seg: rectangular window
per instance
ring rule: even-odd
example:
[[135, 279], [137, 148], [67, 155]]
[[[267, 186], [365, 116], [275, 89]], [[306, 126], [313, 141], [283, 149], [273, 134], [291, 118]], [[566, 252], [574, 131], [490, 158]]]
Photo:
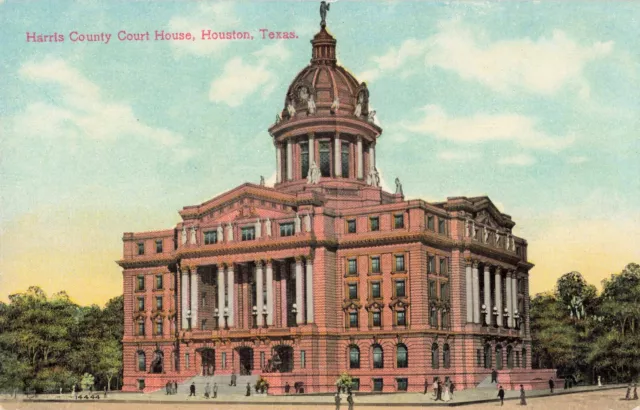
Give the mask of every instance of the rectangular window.
[[435, 273], [435, 256], [428, 256], [428, 261], [427, 272], [432, 274]]
[[185, 353], [185, 369], [187, 369], [187, 371], [190, 367], [190, 355], [189, 353]]
[[406, 326], [406, 312], [404, 311], [397, 311], [396, 314], [396, 322], [397, 326]]
[[375, 299], [376, 298], [381, 298], [381, 293], [380, 282], [372, 282], [371, 285], [371, 297]]
[[145, 309], [144, 297], [138, 297], [137, 302], [138, 300], [138, 311], [144, 311]]
[[374, 273], [380, 273], [380, 257], [372, 257], [371, 260], [371, 272]]
[[374, 378], [373, 381], [373, 391], [378, 392], [384, 391], [383, 390], [383, 379], [381, 378]]
[[356, 221], [355, 219], [353, 220], [348, 220], [347, 223], [347, 232], [350, 233], [356, 233]]
[[140, 320], [138, 323], [138, 335], [140, 336], [144, 336], [145, 334], [145, 324], [143, 320]]
[[156, 290], [162, 290], [163, 288], [163, 275], [156, 275], [155, 280]]
[[201, 322], [201, 330], [206, 330], [207, 323], [207, 319], [202, 319]]
[[477, 367], [481, 367], [483, 363], [482, 362], [482, 353], [481, 349], [477, 349], [476, 352], [476, 365]]
[[157, 240], [155, 241], [156, 247], [156, 253], [162, 253], [163, 251], [163, 244], [162, 240]]
[[156, 309], [158, 310], [162, 310], [163, 308], [163, 297], [161, 296], [156, 296]]
[[449, 286], [448, 282], [441, 282], [440, 285], [440, 296], [443, 301], [449, 301]]
[[381, 325], [381, 313], [379, 312], [372, 312], [372, 326], [376, 327], [380, 327]]
[[359, 391], [360, 383], [360, 382], [359, 378], [352, 378], [352, 391]]
[[370, 220], [370, 230], [373, 231], [379, 231], [379, 217], [371, 217]]
[[397, 391], [407, 391], [408, 387], [408, 379], [406, 378], [397, 378]]
[[223, 370], [226, 369], [226, 352], [222, 352], [221, 357], [221, 365]]
[[356, 312], [350, 312], [349, 315], [349, 326], [352, 328], [357, 328], [358, 326], [358, 313]]
[[406, 297], [406, 293], [405, 282], [404, 280], [399, 280], [395, 281], [395, 289], [396, 297]]
[[402, 214], [396, 214], [398, 215], [394, 215], [394, 228], [397, 229], [404, 228], [404, 215]]
[[204, 244], [207, 245], [213, 244], [217, 243], [218, 240], [217, 235], [217, 231], [207, 231], [205, 232], [204, 233]]
[[435, 280], [430, 280], [429, 283], [429, 297], [430, 301], [434, 301], [437, 299], [437, 295], [436, 282]]
[[439, 258], [439, 263], [440, 275], [441, 275], [445, 276], [447, 271], [446, 258], [442, 257]]
[[348, 274], [352, 275], [356, 275], [357, 273], [357, 259], [349, 259], [348, 262]]
[[143, 379], [138, 379], [137, 382], [138, 386], [138, 390], [144, 390], [145, 388], [145, 380]]
[[341, 146], [341, 167], [342, 177], [347, 178], [349, 177], [349, 168], [350, 170], [349, 163], [349, 143], [345, 143], [343, 142]]
[[144, 247], [144, 243], [143, 242], [139, 242], [137, 245], [138, 251], [138, 255], [144, 255], [145, 251]]
[[448, 310], [444, 309], [441, 312], [441, 328], [444, 329], [448, 329], [449, 327], [449, 314]]
[[319, 141], [319, 156], [320, 164], [321, 176], [326, 177], [331, 177], [331, 159], [330, 142], [326, 141]]
[[349, 295], [349, 299], [358, 299], [357, 284], [358, 283], [351, 283], [349, 284], [348, 285]]
[[446, 232], [446, 222], [444, 219], [440, 218], [438, 218], [438, 233], [443, 234], [447, 233]]
[[138, 277], [137, 275], [136, 290], [139, 291], [144, 291], [145, 289], [144, 276], [140, 275]]
[[434, 305], [433, 307], [432, 305], [430, 312], [430, 318], [429, 323], [431, 327], [436, 328], [437, 328], [438, 325], [437, 310]]
[[434, 217], [433, 215], [429, 215], [427, 218], [427, 227], [428, 229], [433, 231], [435, 230], [434, 221]]
[[309, 169], [309, 144], [307, 143], [302, 143], [301, 145], [300, 143], [301, 159], [301, 168], [302, 178], [307, 178]]
[[241, 230], [241, 240], [243, 241], [254, 240], [255, 238], [255, 228], [253, 227], [243, 227]]
[[404, 272], [405, 270], [404, 255], [395, 255], [395, 271], [398, 272]]
[[156, 321], [155, 335], [163, 335], [163, 323], [162, 319], [160, 319]]
[[305, 369], [306, 367], [306, 351], [302, 350], [300, 352], [300, 367], [301, 369]]
[[280, 236], [282, 237], [293, 236], [294, 234], [294, 225], [291, 221], [291, 223], [284, 223], [280, 224]]

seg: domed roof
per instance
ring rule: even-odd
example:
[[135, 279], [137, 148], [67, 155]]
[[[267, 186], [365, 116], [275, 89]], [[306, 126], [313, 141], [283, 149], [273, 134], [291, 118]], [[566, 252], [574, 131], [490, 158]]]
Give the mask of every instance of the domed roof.
[[316, 107], [316, 115], [320, 116], [327, 115], [348, 115], [353, 116], [356, 108], [358, 98], [360, 98], [361, 106], [361, 117], [366, 120], [368, 113], [368, 100], [369, 94], [365, 83], [360, 83], [349, 71], [338, 65], [335, 54], [336, 40], [322, 27], [311, 42], [313, 46], [312, 58], [310, 64], [295, 77], [287, 91], [284, 103], [283, 117], [287, 118], [289, 114], [287, 108], [291, 101], [296, 111], [296, 116], [306, 116], [308, 109], [308, 100], [313, 97]]

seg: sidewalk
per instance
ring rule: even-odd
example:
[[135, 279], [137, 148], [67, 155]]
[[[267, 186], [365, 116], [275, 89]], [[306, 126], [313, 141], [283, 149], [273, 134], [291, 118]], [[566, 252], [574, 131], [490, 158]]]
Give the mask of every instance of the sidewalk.
[[[290, 404], [298, 406], [314, 406], [322, 404], [329, 405], [334, 403], [333, 395], [306, 395], [270, 396], [263, 395], [218, 397], [217, 399], [206, 399], [201, 395], [197, 397], [189, 397], [185, 395], [154, 395], [138, 393], [121, 393], [113, 392], [98, 400], [74, 400], [69, 393], [65, 394], [38, 395], [35, 399], [30, 399], [23, 395], [19, 395], [17, 400], [27, 402], [80, 402], [84, 401], [110, 403], [164, 403], [168, 404], [187, 403], [234, 404], [257, 405], [283, 405]], [[454, 393], [454, 399], [449, 402], [434, 401], [430, 391], [426, 395], [418, 393], [358, 394], [354, 392], [355, 403], [370, 406], [422, 407], [435, 406], [459, 406], [497, 401], [497, 390], [484, 388], [466, 390]], [[553, 396], [577, 393], [626, 388], [625, 384], [598, 386], [583, 386], [565, 390], [561, 389], [554, 392]], [[552, 396], [548, 390], [526, 391], [527, 398]], [[505, 391], [505, 400], [517, 400], [519, 396], [519, 391]], [[0, 401], [15, 401], [7, 397], [0, 396]], [[346, 396], [343, 395], [343, 403], [346, 403]]]

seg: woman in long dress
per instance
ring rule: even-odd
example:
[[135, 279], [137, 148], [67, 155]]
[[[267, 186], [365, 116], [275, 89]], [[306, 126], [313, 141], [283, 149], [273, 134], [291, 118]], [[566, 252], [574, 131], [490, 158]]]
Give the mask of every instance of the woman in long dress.
[[444, 386], [444, 390], [443, 399], [446, 403], [447, 402], [451, 400], [450, 394], [449, 381], [447, 381]]
[[524, 405], [526, 406], [527, 404], [525, 396], [525, 391], [523, 385], [520, 385], [520, 405]]

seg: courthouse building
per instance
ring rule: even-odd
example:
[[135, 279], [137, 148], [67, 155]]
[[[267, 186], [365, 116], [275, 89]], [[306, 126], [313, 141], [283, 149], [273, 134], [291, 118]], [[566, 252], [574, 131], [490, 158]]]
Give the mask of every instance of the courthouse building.
[[312, 60], [293, 80], [286, 93], [282, 110], [268, 131], [273, 138], [277, 179], [274, 188], [248, 182], [201, 204], [185, 206], [179, 213], [183, 221], [168, 230], [124, 234], [122, 261], [125, 308], [124, 361], [124, 389], [150, 391], [164, 387], [167, 381], [187, 382], [194, 376], [259, 374], [270, 383], [269, 394], [284, 394], [286, 384], [294, 391], [309, 393], [334, 391], [338, 375], [347, 371], [360, 391], [421, 391], [426, 381], [451, 379], [459, 390], [477, 386], [495, 367], [507, 389], [523, 382], [527, 387], [548, 381], [549, 371], [531, 371], [531, 342], [529, 322], [529, 273], [533, 265], [527, 261], [527, 241], [512, 234], [515, 223], [486, 197], [453, 197], [441, 202], [405, 199], [399, 180], [393, 193], [381, 189], [376, 165], [377, 143], [382, 133], [369, 109], [369, 89], [336, 62], [336, 42], [323, 23], [312, 40]]

